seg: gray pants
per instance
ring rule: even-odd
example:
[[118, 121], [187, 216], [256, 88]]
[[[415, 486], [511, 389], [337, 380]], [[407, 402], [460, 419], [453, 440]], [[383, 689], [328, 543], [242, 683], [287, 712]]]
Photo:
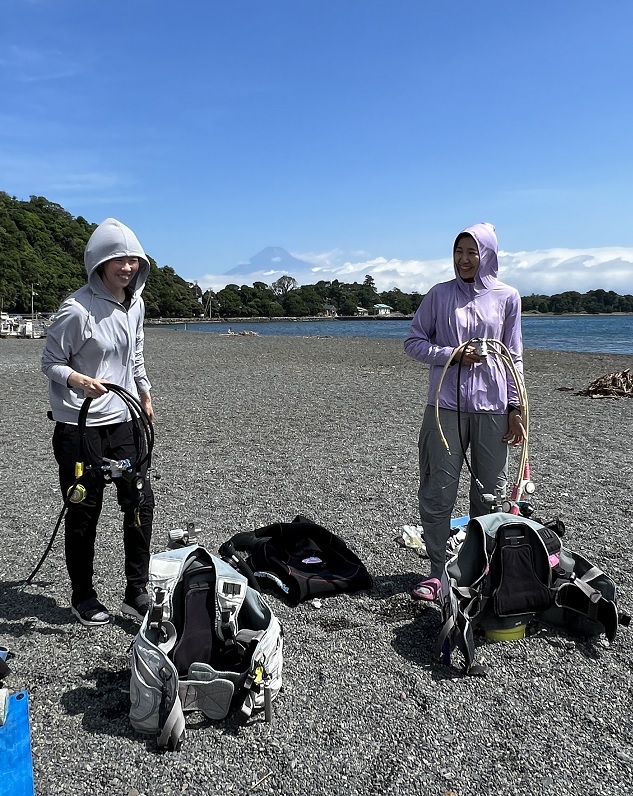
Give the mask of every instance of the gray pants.
[[[424, 416], [419, 438], [420, 487], [418, 492], [420, 516], [424, 531], [424, 538], [431, 565], [430, 577], [440, 578], [446, 559], [446, 547], [450, 532], [451, 515], [457, 498], [460, 475], [464, 459], [458, 431], [457, 412], [440, 408], [440, 420], [443, 432], [449, 444], [450, 453], [445, 449], [437, 426], [434, 406], [427, 406]], [[507, 416], [487, 413], [462, 413], [460, 417], [461, 434], [465, 448], [469, 449], [469, 460], [474, 474], [483, 485], [483, 493], [505, 496], [507, 483], [508, 446], [502, 439], [508, 428]], [[489, 510], [481, 499], [481, 493], [471, 477], [470, 494], [470, 516], [480, 516]]]

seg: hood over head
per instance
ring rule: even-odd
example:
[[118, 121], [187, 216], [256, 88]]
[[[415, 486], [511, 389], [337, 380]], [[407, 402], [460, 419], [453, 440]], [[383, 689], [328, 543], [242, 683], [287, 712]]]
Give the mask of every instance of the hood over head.
[[[457, 237], [454, 243], [453, 252], [460, 237], [467, 234], [473, 237], [477, 244], [480, 258], [480, 264], [474, 280], [475, 290], [490, 289], [496, 284], [498, 271], [498, 244], [494, 226], [486, 221], [471, 226], [462, 231]], [[458, 271], [454, 266], [457, 280], [459, 285], [468, 285], [461, 278]]]
[[139, 268], [134, 280], [129, 284], [135, 295], [141, 294], [150, 271], [149, 261], [138, 239], [131, 229], [119, 221], [113, 218], [107, 218], [95, 229], [87, 243], [84, 253], [84, 263], [90, 285], [94, 288], [103, 284], [97, 270], [100, 265], [113, 258], [125, 256], [138, 257], [139, 261]]

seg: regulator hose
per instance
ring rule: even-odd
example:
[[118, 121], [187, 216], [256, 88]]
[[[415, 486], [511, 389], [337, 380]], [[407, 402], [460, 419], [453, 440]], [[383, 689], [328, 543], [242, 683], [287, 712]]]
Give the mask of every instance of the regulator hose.
[[458, 367], [456, 405], [459, 439], [462, 452], [469, 472], [479, 490], [483, 491], [483, 485], [475, 475], [467, 455], [461, 427], [460, 379], [464, 356], [468, 346], [485, 344], [488, 353], [499, 358], [510, 373], [516, 389], [525, 430], [525, 438], [522, 444], [517, 474], [510, 498], [512, 503], [515, 507], [524, 495], [526, 485], [531, 483], [528, 456], [529, 421], [529, 406], [527, 392], [523, 376], [516, 366], [508, 349], [503, 342], [494, 338], [472, 338], [456, 348], [453, 354], [444, 367], [439, 380], [435, 398], [435, 417], [441, 440], [446, 449], [450, 453], [448, 442], [442, 430], [439, 411], [440, 390], [447, 371], [457, 356]]
[[[44, 563], [53, 545], [62, 521], [72, 497], [80, 483], [81, 478], [85, 472], [99, 469], [106, 472], [108, 468], [103, 459], [90, 450], [86, 432], [88, 412], [93, 399], [87, 396], [83, 401], [78, 418], [79, 446], [79, 459], [75, 467], [76, 479], [68, 491], [62, 508], [47, 546], [37, 565], [23, 583], [24, 586], [30, 585]], [[102, 383], [107, 391], [115, 394], [122, 400], [129, 412], [133, 423], [133, 433], [137, 457], [135, 461], [130, 463], [129, 469], [137, 470], [147, 463], [147, 469], [150, 470], [154, 441], [154, 432], [152, 423], [138, 398], [120, 386], [109, 383]]]

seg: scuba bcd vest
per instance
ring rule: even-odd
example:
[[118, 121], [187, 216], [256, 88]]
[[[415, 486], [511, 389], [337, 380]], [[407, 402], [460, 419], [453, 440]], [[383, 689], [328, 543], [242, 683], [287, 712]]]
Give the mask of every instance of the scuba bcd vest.
[[185, 711], [200, 711], [211, 719], [223, 719], [236, 707], [248, 716], [254, 710], [265, 708], [269, 720], [272, 701], [280, 691], [282, 683], [283, 637], [281, 625], [260, 594], [249, 585], [246, 577], [225, 561], [212, 555], [199, 545], [191, 544], [152, 555], [150, 562], [150, 607], [132, 644], [130, 695], [131, 700], [130, 719], [132, 726], [140, 732], [157, 734], [157, 746], [177, 749], [185, 735]]
[[531, 519], [501, 512], [495, 512], [469, 520], [465, 540], [457, 552], [446, 564], [441, 583], [441, 599], [442, 626], [437, 645], [437, 654], [447, 664], [450, 660], [450, 652], [456, 647], [463, 655], [466, 673], [473, 667], [475, 655], [474, 630], [477, 625], [484, 630], [509, 629], [524, 625], [535, 618], [578, 635], [589, 636], [605, 635], [611, 642], [615, 637], [619, 620], [617, 609], [617, 589], [613, 580], [581, 556], [563, 547], [559, 535], [551, 528]]

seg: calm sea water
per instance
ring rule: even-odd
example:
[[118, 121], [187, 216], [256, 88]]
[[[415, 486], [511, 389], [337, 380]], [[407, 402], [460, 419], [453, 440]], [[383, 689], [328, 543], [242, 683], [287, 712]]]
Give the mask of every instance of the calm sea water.
[[[545, 317], [524, 317], [522, 322], [525, 348], [555, 350], [625, 354], [633, 353], [633, 316], [549, 316]], [[273, 321], [269, 322], [164, 324], [165, 330], [186, 330], [214, 334], [226, 334], [229, 329], [235, 332], [252, 330], [261, 335], [273, 335], [363, 337], [404, 340], [410, 325], [410, 321], [380, 320], [350, 321], [337, 320], [325, 321]]]

